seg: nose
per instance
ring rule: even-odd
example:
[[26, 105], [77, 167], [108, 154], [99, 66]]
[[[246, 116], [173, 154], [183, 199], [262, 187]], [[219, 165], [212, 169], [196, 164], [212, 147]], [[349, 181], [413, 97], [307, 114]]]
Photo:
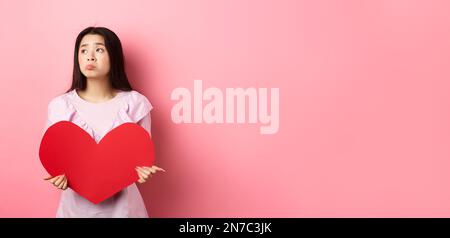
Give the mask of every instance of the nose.
[[93, 61], [95, 61], [95, 57], [93, 56], [88, 56], [87, 59], [88, 62]]

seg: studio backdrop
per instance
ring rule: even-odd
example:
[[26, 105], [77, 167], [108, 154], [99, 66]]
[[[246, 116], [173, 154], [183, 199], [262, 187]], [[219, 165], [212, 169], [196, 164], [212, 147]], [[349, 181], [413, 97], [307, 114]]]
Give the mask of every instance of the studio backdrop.
[[121, 40], [124, 50], [127, 74], [134, 89], [146, 96], [154, 107], [151, 113], [151, 131], [155, 146], [155, 163], [167, 171], [153, 176], [149, 182], [138, 186], [151, 217], [450, 217], [450, 2], [442, 0], [309, 0], [249, 0], [73, 1], [0, 1], [0, 217], [54, 217], [61, 192], [42, 179], [47, 174], [39, 159], [38, 151], [46, 120], [49, 100], [67, 91], [71, 83], [75, 38], [80, 31], [89, 26], [103, 26], [115, 31]]

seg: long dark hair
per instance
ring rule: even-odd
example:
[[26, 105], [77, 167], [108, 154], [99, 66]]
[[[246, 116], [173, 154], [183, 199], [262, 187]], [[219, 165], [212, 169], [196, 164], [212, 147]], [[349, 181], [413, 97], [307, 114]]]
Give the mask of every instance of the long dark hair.
[[110, 60], [110, 70], [108, 75], [111, 84], [114, 89], [125, 91], [131, 91], [132, 89], [125, 71], [125, 62], [123, 54], [122, 46], [120, 40], [116, 34], [112, 31], [104, 27], [88, 27], [79, 33], [76, 39], [75, 45], [74, 56], [73, 78], [71, 88], [66, 92], [68, 92], [74, 89], [78, 89], [82, 90], [86, 89], [87, 84], [87, 80], [85, 76], [81, 72], [78, 60], [78, 54], [81, 41], [84, 36], [88, 34], [94, 34], [103, 36], [105, 42], [105, 46], [107, 50]]

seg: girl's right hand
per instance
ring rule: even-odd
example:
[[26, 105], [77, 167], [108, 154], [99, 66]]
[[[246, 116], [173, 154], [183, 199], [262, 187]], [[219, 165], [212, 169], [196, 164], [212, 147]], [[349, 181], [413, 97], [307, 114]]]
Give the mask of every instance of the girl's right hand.
[[67, 179], [65, 175], [63, 174], [64, 175], [53, 176], [55, 177], [51, 176], [43, 179], [49, 181], [51, 183], [56, 187], [59, 189], [66, 190], [68, 186], [67, 185]]

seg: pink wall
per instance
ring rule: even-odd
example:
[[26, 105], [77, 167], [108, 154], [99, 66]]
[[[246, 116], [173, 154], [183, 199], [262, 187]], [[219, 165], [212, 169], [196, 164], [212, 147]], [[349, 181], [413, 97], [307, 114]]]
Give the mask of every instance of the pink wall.
[[[49, 100], [68, 88], [72, 69], [73, 43], [78, 32], [90, 25], [106, 26], [115, 31], [122, 40], [128, 64], [127, 69], [133, 85], [150, 99], [154, 106], [152, 130], [156, 145], [157, 164], [168, 171], [164, 174], [158, 174], [148, 183], [140, 187], [151, 217], [450, 217], [450, 80], [450, 1], [389, 0], [305, 1], [295, 0], [267, 1], [255, 0], [209, 1], [203, 0], [125, 1], [114, 3], [110, 1], [0, 1], [0, 107], [3, 111], [0, 126], [0, 217], [54, 217], [60, 193], [41, 179], [45, 174], [37, 154]], [[170, 115], [175, 102], [170, 99], [171, 92], [178, 87], [193, 89], [195, 79], [202, 80], [204, 88], [280, 88], [280, 124], [277, 134], [261, 135], [258, 124], [175, 124]]]

